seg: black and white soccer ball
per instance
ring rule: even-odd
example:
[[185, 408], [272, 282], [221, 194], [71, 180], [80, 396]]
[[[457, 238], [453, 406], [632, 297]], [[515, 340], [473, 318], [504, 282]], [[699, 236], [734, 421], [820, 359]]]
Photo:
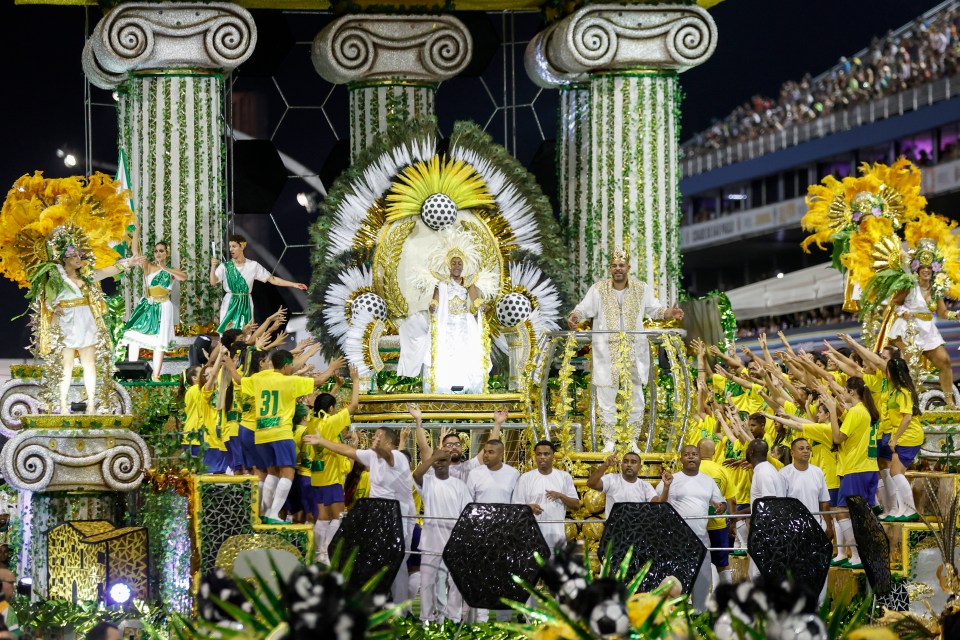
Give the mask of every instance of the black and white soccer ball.
[[383, 298], [375, 293], [367, 291], [355, 297], [352, 302], [352, 317], [356, 317], [363, 312], [369, 313], [372, 317], [382, 321], [387, 319], [387, 307]]
[[424, 223], [431, 229], [435, 231], [439, 231], [448, 227], [456, 221], [458, 215], [458, 211], [456, 205], [452, 199], [445, 194], [437, 193], [426, 198], [421, 208], [420, 216]]
[[585, 578], [581, 576], [571, 576], [562, 583], [557, 593], [558, 598], [562, 601], [567, 602], [575, 600], [582, 591], [586, 588], [587, 584]]
[[501, 325], [505, 327], [513, 327], [527, 319], [533, 311], [532, 303], [528, 297], [518, 292], [511, 292], [501, 297], [496, 304], [496, 316]]
[[589, 617], [589, 627], [595, 633], [602, 636], [625, 636], [630, 629], [630, 622], [626, 605], [618, 598], [602, 601], [593, 608]]
[[[828, 636], [827, 628], [824, 622], [818, 615], [810, 613], [785, 616], [779, 622], [779, 633], [770, 633], [770, 637], [782, 640], [826, 640]], [[768, 632], [772, 631], [768, 625]]]
[[220, 622], [233, 620], [232, 616], [216, 602], [212, 598], [233, 605], [246, 613], [252, 613], [253, 605], [241, 592], [232, 578], [222, 568], [216, 568], [204, 576], [199, 587], [197, 605], [200, 616], [205, 620], [212, 622]]

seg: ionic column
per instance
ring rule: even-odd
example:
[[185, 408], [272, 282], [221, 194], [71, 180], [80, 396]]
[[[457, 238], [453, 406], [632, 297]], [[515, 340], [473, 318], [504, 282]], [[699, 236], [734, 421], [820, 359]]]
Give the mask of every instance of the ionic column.
[[589, 173], [590, 202], [580, 226], [580, 252], [588, 258], [590, 273], [602, 274], [612, 252], [622, 245], [632, 253], [632, 274], [654, 287], [658, 298], [667, 305], [676, 302], [681, 266], [679, 231], [679, 123], [681, 94], [677, 74], [708, 59], [716, 46], [716, 25], [706, 11], [694, 5], [650, 5], [590, 4], [569, 16], [544, 33], [541, 51], [553, 69], [567, 76], [586, 74], [589, 78]]
[[455, 76], [465, 69], [472, 55], [472, 39], [466, 26], [455, 17], [446, 15], [429, 16], [364, 15], [345, 16], [332, 22], [317, 35], [312, 46], [312, 59], [317, 72], [328, 82], [348, 85], [350, 100], [351, 161], [392, 123], [403, 122], [416, 115], [434, 115], [435, 94], [439, 83]]
[[556, 144], [559, 220], [564, 242], [568, 249], [571, 264], [575, 270], [574, 276], [575, 296], [580, 299], [603, 272], [603, 266], [596, 262], [593, 248], [580, 240], [585, 238], [592, 192], [592, 173], [590, 169], [591, 133], [590, 110], [590, 84], [588, 74], [564, 74], [551, 65], [542, 46], [554, 27], [551, 26], [531, 39], [525, 54], [524, 63], [529, 76], [539, 86], [560, 91], [558, 126]]
[[[222, 294], [219, 288], [209, 286], [208, 275], [213, 242], [223, 254], [226, 193], [225, 136], [223, 112], [224, 77], [252, 54], [256, 43], [256, 26], [249, 12], [230, 3], [130, 3], [117, 6], [97, 24], [83, 51], [83, 67], [92, 84], [118, 92], [119, 147], [126, 154], [129, 170], [129, 184], [141, 229], [141, 249], [149, 256], [154, 243], [163, 240], [171, 245], [171, 263], [188, 272], [188, 280], [180, 284], [179, 299], [180, 322], [201, 323], [216, 319]], [[130, 278], [125, 293], [129, 305], [142, 294], [143, 278]]]

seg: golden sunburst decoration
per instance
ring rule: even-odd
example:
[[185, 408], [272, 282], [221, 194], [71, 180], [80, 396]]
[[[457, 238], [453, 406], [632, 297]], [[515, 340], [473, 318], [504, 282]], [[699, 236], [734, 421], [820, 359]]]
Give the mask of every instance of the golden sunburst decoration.
[[842, 256], [842, 264], [850, 273], [850, 279], [863, 289], [876, 273], [885, 269], [901, 267], [902, 255], [901, 240], [894, 230], [892, 221], [887, 218], [877, 218], [871, 217], [861, 225], [859, 233], [853, 235], [850, 240], [849, 251]]
[[494, 205], [496, 200], [490, 193], [485, 182], [471, 165], [461, 160], [442, 159], [436, 155], [424, 162], [417, 162], [409, 166], [400, 173], [386, 196], [386, 221], [391, 222], [407, 217], [422, 215], [426, 209], [436, 209], [440, 214], [436, 223], [424, 220], [431, 228], [438, 230], [452, 224], [456, 217], [456, 211]]
[[847, 253], [846, 240], [868, 219], [881, 217], [890, 219], [894, 230], [900, 229], [906, 222], [916, 219], [923, 211], [927, 201], [920, 194], [920, 173], [917, 167], [903, 157], [891, 165], [863, 163], [859, 168], [860, 175], [838, 180], [832, 176], [825, 177], [820, 184], [809, 186], [806, 201], [809, 210], [802, 220], [802, 227], [812, 233], [800, 244], [804, 251], [809, 251], [810, 245], [815, 244], [822, 249], [827, 242], [840, 243], [840, 254]]

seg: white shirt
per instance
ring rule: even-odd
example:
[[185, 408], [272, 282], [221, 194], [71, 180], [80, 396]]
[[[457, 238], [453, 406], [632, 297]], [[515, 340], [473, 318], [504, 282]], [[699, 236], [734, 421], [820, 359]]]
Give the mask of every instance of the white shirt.
[[[707, 516], [712, 502], [723, 502], [723, 498], [720, 493], [715, 481], [709, 476], [703, 473], [691, 476], [681, 472], [673, 475], [673, 479], [669, 489], [668, 503], [673, 505], [683, 519], [694, 518], [686, 521], [696, 535], [703, 540], [707, 539]], [[664, 484], [661, 482], [656, 489], [657, 496], [662, 495]]]
[[559, 522], [541, 522], [540, 528], [549, 546], [554, 547], [566, 538], [564, 523], [567, 508], [561, 500], [555, 500], [547, 497], [546, 491], [555, 491], [574, 499], [579, 499], [570, 473], [553, 468], [549, 474], [543, 474], [536, 468], [521, 475], [513, 494], [513, 503], [518, 504], [538, 504], [542, 510], [540, 514], [535, 516], [538, 521], [561, 521]]
[[480, 465], [468, 474], [467, 487], [474, 502], [492, 504], [510, 504], [520, 475], [516, 469], [504, 463], [498, 470], [492, 472], [486, 465]]
[[397, 500], [400, 504], [402, 515], [415, 515], [415, 509], [412, 490], [413, 482], [408, 460], [402, 453], [396, 450], [391, 451], [392, 457], [392, 464], [377, 455], [373, 450], [365, 449], [356, 451], [357, 459], [369, 470], [369, 484], [370, 490], [369, 497]]
[[[248, 259], [240, 266], [234, 265], [247, 284], [248, 291], [252, 292], [253, 283], [255, 280], [265, 282], [269, 279], [271, 274], [259, 263], [253, 260]], [[232, 293], [228, 287], [226, 272], [226, 263], [219, 263], [215, 270], [215, 274], [223, 288], [225, 293]]]
[[608, 519], [615, 504], [621, 502], [649, 502], [657, 496], [655, 489], [647, 482], [638, 478], [632, 483], [625, 480], [621, 474], [607, 474], [601, 477], [602, 491], [606, 494], [605, 517]]
[[465, 483], [457, 478], [451, 476], [443, 480], [438, 479], [435, 475], [424, 474], [420, 488], [423, 504], [424, 516], [451, 518], [447, 520], [438, 520], [425, 517], [421, 537], [421, 550], [441, 552], [463, 508], [472, 501]]
[[757, 499], [767, 497], [786, 497], [786, 489], [784, 480], [776, 469], [771, 463], [765, 461], [756, 465], [753, 469], [753, 476], [751, 486], [751, 497], [750, 499], [751, 507]]
[[[780, 475], [785, 484], [786, 496], [798, 499], [812, 514], [820, 511], [820, 502], [829, 502], [830, 498], [823, 472], [818, 466], [810, 464], [806, 470], [802, 471], [791, 464], [780, 470]], [[819, 515], [814, 515], [822, 527], [824, 524], [823, 517]]]

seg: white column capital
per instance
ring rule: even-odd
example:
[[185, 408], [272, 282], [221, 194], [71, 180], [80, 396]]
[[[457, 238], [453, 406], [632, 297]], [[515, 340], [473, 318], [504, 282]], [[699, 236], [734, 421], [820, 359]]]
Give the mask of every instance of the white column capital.
[[543, 34], [542, 49], [544, 58], [555, 71], [565, 76], [623, 70], [648, 69], [683, 71], [705, 62], [715, 50], [717, 38], [716, 24], [707, 11], [695, 5], [589, 4], [568, 16]]
[[253, 52], [257, 39], [256, 24], [248, 11], [233, 3], [194, 3], [161, 2], [157, 3], [124, 3], [112, 10], [96, 25], [84, 49], [83, 67], [92, 83], [108, 89], [131, 73], [151, 69], [189, 69], [232, 70], [244, 62]]
[[528, 75], [535, 84], [543, 88], [552, 89], [567, 87], [589, 79], [587, 73], [566, 73], [556, 68], [552, 63], [547, 52], [547, 44], [558, 26], [554, 23], [535, 35], [528, 44], [524, 56], [524, 65]]
[[452, 78], [464, 70], [472, 57], [472, 38], [466, 26], [457, 18], [447, 15], [424, 16], [368, 15], [348, 15], [333, 21], [318, 34], [313, 43], [311, 57], [317, 72], [327, 81], [337, 84], [396, 79], [435, 83]]

